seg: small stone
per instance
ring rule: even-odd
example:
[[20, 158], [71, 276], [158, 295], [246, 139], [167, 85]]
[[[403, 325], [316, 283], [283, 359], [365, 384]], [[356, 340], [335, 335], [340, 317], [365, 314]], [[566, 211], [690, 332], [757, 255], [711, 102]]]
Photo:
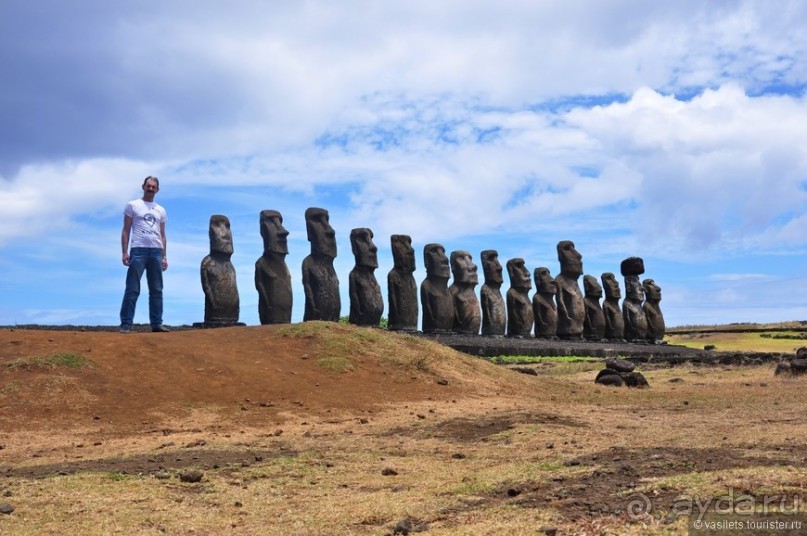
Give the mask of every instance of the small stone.
[[201, 482], [204, 476], [204, 472], [197, 470], [190, 470], [188, 471], [183, 471], [178, 474], [179, 478], [182, 482], [191, 483], [196, 483]]
[[388, 467], [383, 469], [382, 468], [381, 474], [384, 476], [393, 476], [398, 475], [398, 472], [394, 469]]
[[1, 505], [0, 503], [0, 514], [9, 515], [14, 512], [15, 508], [10, 504], [6, 503], [2, 503]]
[[508, 497], [515, 497], [521, 494], [521, 490], [516, 488], [508, 488], [507, 493]]
[[455, 453], [450, 456], [454, 459], [465, 459], [466, 457], [466, 455], [461, 453]]
[[448, 381], [444, 379], [439, 379], [441, 380], [437, 380], [437, 384], [440, 385], [444, 385], [442, 386], [448, 385]]
[[552, 441], [548, 441], [546, 444], [546, 448], [549, 449], [553, 449], [554, 447], [554, 442]]
[[409, 518], [405, 518], [398, 521], [395, 526], [393, 530], [393, 534], [396, 535], [398, 534], [407, 535], [412, 531], [412, 523]]
[[165, 480], [170, 479], [171, 475], [171, 474], [166, 471], [159, 471], [153, 475], [158, 479], [161, 480]]
[[548, 536], [556, 536], [558, 532], [558, 528], [557, 527], [547, 526], [543, 526], [539, 528], [539, 532], [544, 534]]

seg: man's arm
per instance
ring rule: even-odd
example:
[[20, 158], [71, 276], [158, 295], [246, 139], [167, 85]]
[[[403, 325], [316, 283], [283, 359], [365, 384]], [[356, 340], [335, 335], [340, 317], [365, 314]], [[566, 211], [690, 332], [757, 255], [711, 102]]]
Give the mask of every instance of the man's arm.
[[167, 270], [168, 266], [167, 255], [167, 240], [165, 228], [165, 221], [162, 221], [160, 225], [160, 229], [162, 245], [162, 267], [163, 271]]
[[121, 235], [122, 257], [122, 262], [124, 266], [129, 266], [130, 260], [128, 248], [132, 223], [132, 217], [124, 214], [124, 219], [122, 231]]

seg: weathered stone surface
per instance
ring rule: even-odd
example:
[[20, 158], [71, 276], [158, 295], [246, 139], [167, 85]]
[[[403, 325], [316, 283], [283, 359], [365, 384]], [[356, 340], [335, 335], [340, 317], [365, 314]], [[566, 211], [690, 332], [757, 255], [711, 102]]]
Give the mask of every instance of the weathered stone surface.
[[485, 280], [480, 293], [482, 313], [482, 335], [495, 336], [505, 335], [506, 330], [506, 305], [501, 293], [501, 287], [503, 283], [502, 273], [503, 269], [498, 258], [498, 252], [494, 250], [485, 250], [480, 252]]
[[603, 294], [603, 290], [596, 278], [590, 275], [584, 276], [584, 296], [585, 314], [583, 330], [584, 338], [591, 340], [602, 340], [605, 336], [605, 319], [604, 312], [600, 304], [600, 300]]
[[609, 369], [604, 369], [600, 371], [595, 379], [595, 383], [607, 386], [620, 387], [624, 385], [622, 378], [619, 373], [613, 370]]
[[473, 263], [471, 254], [467, 251], [460, 250], [451, 252], [450, 261], [451, 269], [453, 276], [453, 281], [449, 289], [453, 299], [454, 315], [453, 331], [458, 333], [473, 334], [478, 334], [481, 326], [481, 311], [479, 302], [474, 291], [475, 287], [478, 283], [478, 277], [477, 266]]
[[655, 283], [653, 279], [645, 279], [642, 283], [645, 295], [645, 300], [643, 305], [643, 309], [647, 322], [647, 339], [650, 341], [661, 341], [664, 339], [666, 328], [663, 314], [660, 308], [661, 294], [661, 288]]
[[630, 361], [622, 359], [614, 358], [607, 358], [605, 361], [605, 365], [607, 369], [613, 370], [617, 372], [633, 372], [635, 369], [635, 364]]
[[639, 279], [638, 275], [627, 275], [625, 278], [626, 295], [622, 305], [623, 310], [624, 328], [624, 333], [625, 339], [632, 341], [645, 340], [647, 337], [647, 321], [643, 307], [644, 291]]
[[800, 347], [796, 352], [796, 357], [801, 359], [802, 358], [807, 358], [807, 347]]
[[584, 299], [577, 280], [583, 273], [582, 255], [576, 250], [573, 242], [567, 240], [557, 243], [557, 251], [562, 271], [556, 277], [558, 291], [556, 300], [558, 315], [558, 321], [557, 336], [566, 339], [580, 339], [583, 335], [583, 327], [585, 315]]
[[202, 287], [205, 295], [205, 309], [204, 326], [211, 327], [233, 325], [238, 323], [240, 308], [235, 269], [230, 260], [234, 250], [229, 218], [222, 215], [212, 215], [209, 222], [210, 254], [202, 260], [200, 271]]
[[614, 340], [620, 340], [624, 338], [624, 319], [622, 310], [620, 305], [621, 291], [617, 279], [613, 273], [608, 272], [601, 274], [601, 279], [605, 297], [603, 304], [603, 311], [605, 322], [604, 338]]
[[546, 338], [553, 338], [557, 336], [558, 316], [557, 306], [555, 301], [557, 292], [557, 283], [547, 267], [537, 267], [533, 273], [535, 282], [536, 292], [532, 299], [532, 304], [535, 328], [535, 337]]
[[373, 232], [368, 228], [356, 228], [351, 231], [350, 238], [352, 250], [355, 260], [355, 265], [349, 276], [349, 287], [350, 305], [349, 322], [357, 325], [378, 327], [384, 308], [381, 290], [374, 273], [378, 266], [377, 255], [377, 248], [373, 241]]
[[625, 259], [621, 262], [620, 269], [621, 273], [624, 277], [631, 276], [637, 276], [642, 275], [645, 271], [643, 259], [638, 257], [630, 257]]
[[624, 382], [627, 387], [638, 388], [648, 388], [649, 384], [644, 376], [639, 372], [633, 372], [621, 373], [622, 378]]
[[424, 246], [424, 264], [427, 274], [420, 288], [422, 312], [422, 329], [425, 333], [448, 332], [452, 330], [454, 322], [454, 312], [453, 299], [448, 288], [448, 281], [450, 274], [449, 261], [445, 254], [445, 249], [441, 244], [431, 243]]
[[508, 319], [507, 326], [507, 336], [529, 337], [531, 333], [534, 321], [532, 304], [528, 294], [532, 286], [529, 272], [525, 265], [524, 259], [520, 258], [509, 259], [506, 265], [510, 282], [510, 287], [506, 294], [507, 314]]
[[335, 232], [329, 222], [329, 214], [327, 210], [320, 208], [313, 207], [306, 210], [305, 215], [307, 234], [308, 239], [311, 244], [311, 252], [302, 262], [302, 274], [305, 299], [304, 321], [317, 320], [338, 321], [341, 313], [341, 299], [339, 291], [339, 281], [333, 265], [337, 252]]
[[791, 372], [795, 375], [807, 374], [807, 359], [793, 359], [790, 363]]
[[255, 262], [255, 286], [258, 293], [258, 300], [259, 317], [261, 325], [290, 323], [291, 319], [293, 300], [290, 271], [285, 261], [288, 252], [287, 237], [289, 233], [283, 226], [283, 219], [281, 214], [274, 210], [263, 210], [260, 214], [260, 231], [263, 241], [264, 248], [263, 255]]
[[412, 331], [417, 331], [418, 311], [417, 285], [414, 277], [415, 265], [415, 259], [414, 250], [411, 244], [411, 237], [404, 235], [391, 235], [391, 243], [394, 265], [393, 269], [388, 273], [388, 297], [389, 305], [388, 326], [389, 330]]
[[790, 375], [792, 372], [789, 364], [787, 363], [778, 363], [775, 370], [774, 374], [775, 376], [784, 375]]

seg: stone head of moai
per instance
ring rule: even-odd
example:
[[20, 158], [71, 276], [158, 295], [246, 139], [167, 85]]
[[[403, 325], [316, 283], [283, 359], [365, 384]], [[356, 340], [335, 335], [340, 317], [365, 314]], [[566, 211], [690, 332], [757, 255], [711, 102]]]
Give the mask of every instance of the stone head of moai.
[[373, 241], [373, 232], [368, 228], [356, 228], [351, 231], [350, 238], [351, 246], [355, 261], [355, 266], [360, 267], [374, 269], [378, 267], [377, 252], [377, 248]]
[[606, 272], [601, 275], [601, 279], [606, 299], [621, 299], [621, 291], [618, 280], [614, 274], [610, 272]]
[[485, 284], [493, 286], [501, 286], [503, 283], [503, 275], [502, 277], [503, 268], [500, 263], [498, 256], [498, 252], [495, 250], [485, 250], [481, 252], [481, 259], [485, 281]]
[[549, 269], [545, 267], [539, 267], [534, 270], [534, 275], [536, 290], [538, 293], [547, 294], [557, 294], [558, 289], [556, 280], [552, 276]]
[[427, 274], [427, 278], [449, 279], [450, 275], [449, 259], [446, 257], [444, 248], [441, 244], [431, 243], [424, 246], [424, 264]]
[[329, 214], [327, 210], [321, 208], [311, 207], [306, 210], [305, 215], [307, 237], [311, 245], [311, 251], [312, 255], [318, 255], [335, 258], [337, 254], [337, 248], [334, 230], [329, 223]]
[[626, 289], [625, 296], [626, 300], [637, 302], [642, 302], [644, 299], [644, 289], [637, 276], [627, 276], [625, 279], [625, 285]]
[[599, 283], [595, 277], [590, 275], [584, 275], [584, 294], [586, 297], [597, 298], [601, 298], [603, 295], [603, 290]]
[[210, 217], [209, 226], [210, 251], [211, 255], [230, 257], [234, 251], [232, 239], [232, 234], [229, 220], [227, 216], [221, 215], [214, 215]]
[[560, 241], [557, 245], [558, 260], [560, 261], [561, 270], [561, 274], [572, 279], [576, 279], [583, 274], [583, 269], [582, 256], [575, 248], [573, 241], [564, 240], [566, 241]]
[[642, 286], [645, 294], [645, 300], [652, 302], [657, 302], [661, 300], [661, 288], [655, 283], [653, 279], [646, 279], [642, 282]]
[[529, 271], [525, 265], [525, 260], [522, 258], [509, 259], [506, 265], [510, 282], [510, 286], [521, 291], [529, 291], [532, 287]]
[[416, 268], [415, 263], [415, 251], [411, 244], [411, 237], [407, 235], [391, 235], [391, 246], [394, 264], [394, 268], [401, 271], [410, 273], [414, 272]]
[[277, 210], [262, 210], [260, 214], [260, 233], [262, 237], [264, 246], [264, 251], [266, 254], [287, 255], [288, 251], [287, 239], [289, 232], [284, 228], [282, 215]]
[[460, 286], [474, 286], [478, 284], [478, 267], [473, 263], [471, 254], [467, 251], [461, 250], [451, 252], [450, 260], [450, 264], [453, 277], [453, 283]]

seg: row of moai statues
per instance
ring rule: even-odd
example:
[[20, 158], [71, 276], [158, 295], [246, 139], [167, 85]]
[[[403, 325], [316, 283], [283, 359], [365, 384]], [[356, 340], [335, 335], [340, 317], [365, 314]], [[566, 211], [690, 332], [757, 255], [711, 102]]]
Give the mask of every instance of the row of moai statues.
[[[661, 290], [650, 278], [640, 283], [638, 276], [645, 272], [642, 259], [634, 256], [622, 262], [621, 273], [625, 277], [626, 295], [620, 309], [620, 287], [613, 273], [602, 274], [602, 287], [592, 275], [584, 276], [584, 295], [577, 282], [583, 273], [581, 256], [571, 241], [560, 241], [556, 247], [562, 271], [553, 279], [548, 268], [540, 267], [534, 270], [536, 293], [530, 299], [531, 279], [523, 258], [510, 259], [506, 264], [511, 286], [504, 300], [501, 293], [503, 270], [495, 250], [486, 250], [481, 253], [485, 281], [478, 300], [474, 289], [478, 284], [477, 267], [468, 251], [453, 251], [448, 258], [442, 245], [435, 243], [424, 246], [425, 279], [420, 286], [423, 332], [522, 337], [534, 335], [541, 338], [640, 340], [660, 341], [664, 336], [664, 320], [660, 308]], [[325, 209], [309, 208], [305, 212], [306, 229], [312, 252], [302, 262], [302, 274], [305, 297], [304, 321], [317, 320], [338, 321], [341, 313], [339, 280], [333, 265], [337, 252], [335, 233]], [[259, 316], [261, 324], [291, 323], [292, 305], [291, 275], [286, 264], [288, 230], [284, 228], [281, 213], [265, 209], [260, 215], [260, 229], [265, 251], [255, 264], [255, 286], [259, 296]], [[201, 276], [205, 299], [205, 327], [213, 327], [238, 324], [239, 300], [234, 268], [230, 260], [233, 250], [229, 220], [226, 216], [216, 215], [210, 218], [210, 254], [202, 261]], [[350, 239], [355, 265], [349, 275], [350, 323], [378, 327], [384, 310], [382, 293], [374, 272], [378, 268], [377, 251], [370, 228], [358, 228], [351, 231]], [[414, 278], [415, 254], [408, 235], [391, 235], [394, 266], [388, 275], [388, 329], [399, 331], [418, 331], [418, 288]], [[600, 305], [605, 287], [605, 302]]]

